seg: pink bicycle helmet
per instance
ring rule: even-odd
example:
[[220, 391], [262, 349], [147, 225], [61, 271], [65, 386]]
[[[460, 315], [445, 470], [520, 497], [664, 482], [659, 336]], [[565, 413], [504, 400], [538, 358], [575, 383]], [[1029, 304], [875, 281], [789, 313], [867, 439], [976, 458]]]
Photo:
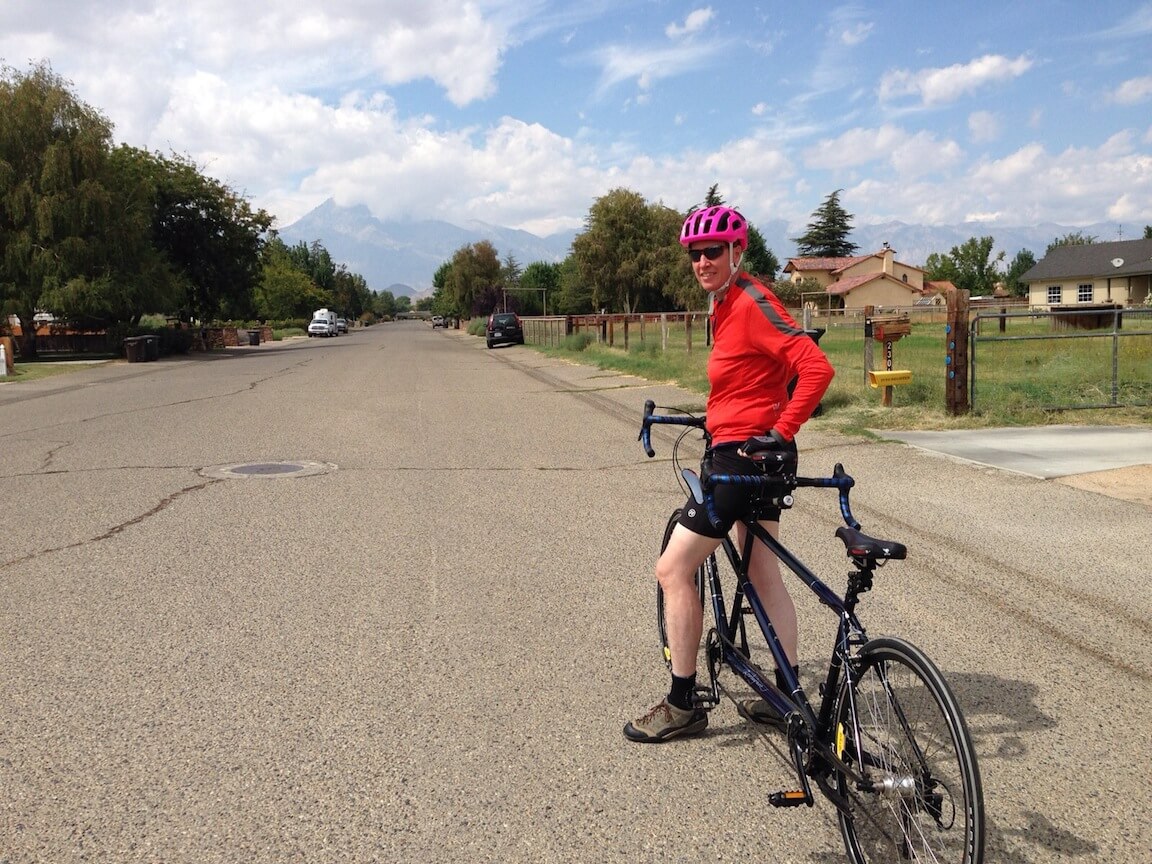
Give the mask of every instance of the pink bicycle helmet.
[[747, 221], [738, 211], [724, 206], [714, 206], [691, 213], [684, 222], [680, 237], [680, 244], [685, 247], [697, 241], [715, 240], [724, 243], [739, 243], [742, 249], [746, 249], [748, 241]]

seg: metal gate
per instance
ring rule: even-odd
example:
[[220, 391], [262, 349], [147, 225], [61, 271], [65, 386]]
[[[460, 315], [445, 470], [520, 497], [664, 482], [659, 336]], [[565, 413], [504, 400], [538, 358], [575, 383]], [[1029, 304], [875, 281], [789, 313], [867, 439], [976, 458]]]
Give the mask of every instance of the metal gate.
[[[1145, 406], [1152, 404], [1152, 308], [1098, 308], [1079, 310], [1011, 312], [1005, 310], [981, 312], [973, 316], [970, 334], [970, 405], [975, 412], [979, 392], [984, 392], [986, 401], [997, 401], [987, 394], [998, 386], [1023, 402], [1031, 395], [1036, 399], [1030, 406], [1048, 410]], [[985, 357], [994, 343], [1037, 343], [1034, 357], [1011, 356], [1009, 345], [1000, 354], [1012, 358], [1011, 381], [1006, 384], [1004, 375], [994, 376], [995, 354]], [[1077, 392], [1085, 397], [1079, 400], [1072, 398]]]

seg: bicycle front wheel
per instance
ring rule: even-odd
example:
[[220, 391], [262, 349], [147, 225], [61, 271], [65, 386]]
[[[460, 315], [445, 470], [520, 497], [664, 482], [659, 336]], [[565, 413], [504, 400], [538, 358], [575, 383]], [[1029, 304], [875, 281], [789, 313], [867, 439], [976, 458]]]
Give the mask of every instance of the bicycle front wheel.
[[[668, 638], [665, 614], [665, 602], [664, 593], [661, 586], [657, 582], [656, 593], [656, 613], [658, 634], [662, 656], [666, 665], [671, 669], [671, 653]], [[679, 507], [670, 515], [663, 537], [660, 549], [662, 554], [668, 543], [673, 531], [679, 520], [682, 511]], [[706, 575], [702, 566], [695, 575], [695, 582], [703, 609]], [[715, 567], [714, 557], [711, 565]]]
[[848, 856], [856, 864], [883, 864], [900, 861], [982, 864], [984, 840], [984, 812], [981, 782], [975, 752], [960, 708], [938, 669], [920, 650], [900, 639], [882, 638], [870, 641], [862, 648], [851, 679], [842, 682], [835, 714], [836, 749], [842, 760], [864, 777], [863, 781], [843, 773], [838, 775], [838, 791], [849, 801], [849, 812], [839, 812], [839, 821]]

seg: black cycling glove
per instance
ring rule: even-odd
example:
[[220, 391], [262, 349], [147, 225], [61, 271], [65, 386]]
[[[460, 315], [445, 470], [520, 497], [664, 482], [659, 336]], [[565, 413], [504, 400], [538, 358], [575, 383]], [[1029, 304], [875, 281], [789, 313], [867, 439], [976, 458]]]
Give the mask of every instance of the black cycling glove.
[[773, 429], [768, 435], [750, 437], [740, 448], [740, 454], [755, 461], [763, 461], [777, 458], [772, 454], [777, 454], [784, 450], [787, 442], [782, 435]]

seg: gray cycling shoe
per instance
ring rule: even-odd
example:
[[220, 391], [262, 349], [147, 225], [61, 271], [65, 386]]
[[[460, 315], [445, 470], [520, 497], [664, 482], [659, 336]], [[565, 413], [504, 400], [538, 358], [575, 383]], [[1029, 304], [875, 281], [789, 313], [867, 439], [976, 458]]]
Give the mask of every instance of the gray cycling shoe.
[[677, 708], [664, 699], [653, 707], [643, 716], [626, 724], [623, 731], [625, 736], [631, 741], [643, 743], [659, 743], [676, 737], [694, 735], [703, 731], [707, 726], [708, 720], [706, 712], [699, 709], [686, 710]]

